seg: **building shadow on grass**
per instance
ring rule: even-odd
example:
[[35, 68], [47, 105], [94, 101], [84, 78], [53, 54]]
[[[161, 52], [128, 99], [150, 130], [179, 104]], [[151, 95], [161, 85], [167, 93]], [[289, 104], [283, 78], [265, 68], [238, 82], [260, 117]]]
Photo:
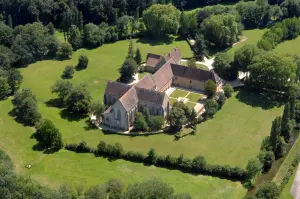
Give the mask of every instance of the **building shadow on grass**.
[[236, 97], [240, 102], [244, 103], [253, 107], [261, 107], [261, 108], [266, 110], [271, 109], [275, 107], [279, 107], [284, 104], [284, 97], [276, 94], [258, 90], [248, 89], [245, 88], [240, 90]]

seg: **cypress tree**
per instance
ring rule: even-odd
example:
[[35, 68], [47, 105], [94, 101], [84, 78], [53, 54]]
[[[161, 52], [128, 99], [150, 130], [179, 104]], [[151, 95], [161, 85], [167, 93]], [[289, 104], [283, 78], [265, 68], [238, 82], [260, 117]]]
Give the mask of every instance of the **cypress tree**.
[[142, 61], [140, 49], [138, 48], [137, 48], [135, 56], [135, 58], [134, 58], [137, 64], [140, 65]]
[[134, 58], [133, 43], [132, 39], [130, 39], [128, 51], [128, 54], [126, 58], [129, 59], [127, 58], [132, 58], [133, 59]]
[[78, 26], [79, 30], [80, 29], [82, 35], [83, 29], [83, 17], [82, 12], [79, 12]]
[[273, 152], [275, 152], [277, 147], [278, 142], [280, 137], [278, 136], [280, 136], [281, 128], [281, 117], [279, 116], [277, 117], [276, 117], [274, 121], [273, 120], [271, 129], [270, 138], [270, 144], [272, 147]]
[[290, 120], [294, 120], [295, 118], [295, 103], [296, 105], [295, 101], [296, 103], [296, 98], [295, 97], [291, 97], [290, 102]]
[[9, 13], [7, 21], [7, 25], [12, 28], [13, 28], [12, 19], [11, 15]]
[[284, 138], [286, 142], [289, 140], [290, 136], [290, 130], [291, 132], [290, 125], [290, 103], [287, 103], [284, 108], [284, 110], [281, 123], [281, 134]]

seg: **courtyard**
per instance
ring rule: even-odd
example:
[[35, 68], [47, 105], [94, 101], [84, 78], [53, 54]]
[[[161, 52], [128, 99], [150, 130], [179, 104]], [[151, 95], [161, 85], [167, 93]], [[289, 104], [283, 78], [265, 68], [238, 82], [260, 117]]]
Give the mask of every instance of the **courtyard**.
[[203, 107], [203, 100], [206, 99], [206, 95], [203, 94], [199, 92], [192, 90], [188, 90], [181, 88], [170, 88], [174, 90], [169, 94], [169, 97], [171, 105], [175, 103], [177, 101], [183, 101], [190, 109], [194, 108], [196, 112], [200, 112]]

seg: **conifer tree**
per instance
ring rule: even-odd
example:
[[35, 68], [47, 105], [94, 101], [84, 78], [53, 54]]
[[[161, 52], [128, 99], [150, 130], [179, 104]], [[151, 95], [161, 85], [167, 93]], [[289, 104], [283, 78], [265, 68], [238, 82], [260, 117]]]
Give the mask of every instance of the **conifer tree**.
[[134, 40], [130, 39], [128, 51], [127, 59], [130, 58], [132, 58], [133, 60], [134, 56], [133, 43], [133, 41]]
[[78, 25], [79, 30], [80, 29], [82, 35], [83, 31], [83, 17], [82, 12], [79, 12]]
[[273, 152], [275, 152], [277, 147], [278, 141], [279, 143], [281, 128], [281, 117], [279, 116], [277, 117], [276, 117], [274, 121], [273, 120], [271, 129], [270, 138], [270, 144], [272, 147]]
[[11, 15], [9, 13], [7, 21], [7, 25], [12, 28], [13, 28], [12, 19]]
[[295, 101], [296, 103], [296, 98], [295, 97], [291, 97], [290, 102], [290, 120], [294, 120], [295, 118], [295, 103], [296, 105]]
[[284, 110], [281, 123], [281, 134], [284, 138], [287, 143], [290, 137], [291, 128], [290, 127], [290, 103], [287, 103], [284, 108]]
[[135, 56], [135, 58], [134, 58], [137, 64], [140, 65], [142, 61], [140, 49], [138, 48], [137, 48]]

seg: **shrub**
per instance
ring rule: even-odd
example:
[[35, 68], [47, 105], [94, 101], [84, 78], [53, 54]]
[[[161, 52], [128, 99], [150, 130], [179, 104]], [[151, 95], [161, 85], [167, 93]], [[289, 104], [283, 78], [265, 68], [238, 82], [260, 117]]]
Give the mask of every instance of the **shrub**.
[[225, 104], [226, 100], [225, 94], [224, 93], [220, 93], [218, 99], [218, 101], [217, 101], [219, 105], [219, 109], [220, 108]]
[[154, 131], [161, 130], [164, 124], [164, 117], [162, 116], [152, 116], [149, 118], [148, 125], [150, 129], [150, 130]]
[[204, 89], [206, 95], [210, 98], [214, 96], [215, 95], [217, 86], [216, 86], [215, 82], [211, 81], [213, 80], [209, 80], [205, 82]]
[[73, 66], [67, 65], [69, 66], [66, 66], [63, 72], [62, 77], [65, 78], [72, 78], [75, 72], [75, 70]]
[[147, 159], [150, 163], [155, 164], [157, 159], [157, 155], [155, 149], [151, 148], [148, 153]]
[[211, 99], [210, 99], [206, 100], [206, 101], [204, 105], [205, 111], [205, 116], [206, 118], [210, 118], [216, 113], [218, 109], [218, 104], [214, 101], [216, 100]]
[[77, 70], [79, 70], [86, 69], [88, 65], [88, 63], [89, 61], [87, 56], [85, 55], [80, 55], [79, 57], [77, 67], [76, 65]]
[[144, 115], [140, 112], [139, 111], [136, 115], [133, 126], [134, 131], [147, 131], [148, 129], [148, 125]]
[[144, 162], [144, 161], [146, 157], [145, 155], [139, 152], [131, 151], [126, 152], [128, 153], [124, 153], [124, 159], [129, 160], [135, 162]]
[[81, 141], [79, 144], [71, 143], [72, 144], [67, 144], [65, 145], [65, 149], [68, 150], [77, 152], [82, 153], [94, 153], [96, 150], [91, 147], [87, 146], [87, 143], [85, 141]]
[[233, 89], [230, 84], [226, 83], [224, 87], [223, 88], [224, 93], [227, 98], [230, 98], [231, 97], [234, 90]]
[[62, 59], [70, 59], [72, 55], [72, 49], [73, 51], [71, 44], [67, 43], [63, 43], [61, 44], [60, 45], [58, 51], [58, 57]]

